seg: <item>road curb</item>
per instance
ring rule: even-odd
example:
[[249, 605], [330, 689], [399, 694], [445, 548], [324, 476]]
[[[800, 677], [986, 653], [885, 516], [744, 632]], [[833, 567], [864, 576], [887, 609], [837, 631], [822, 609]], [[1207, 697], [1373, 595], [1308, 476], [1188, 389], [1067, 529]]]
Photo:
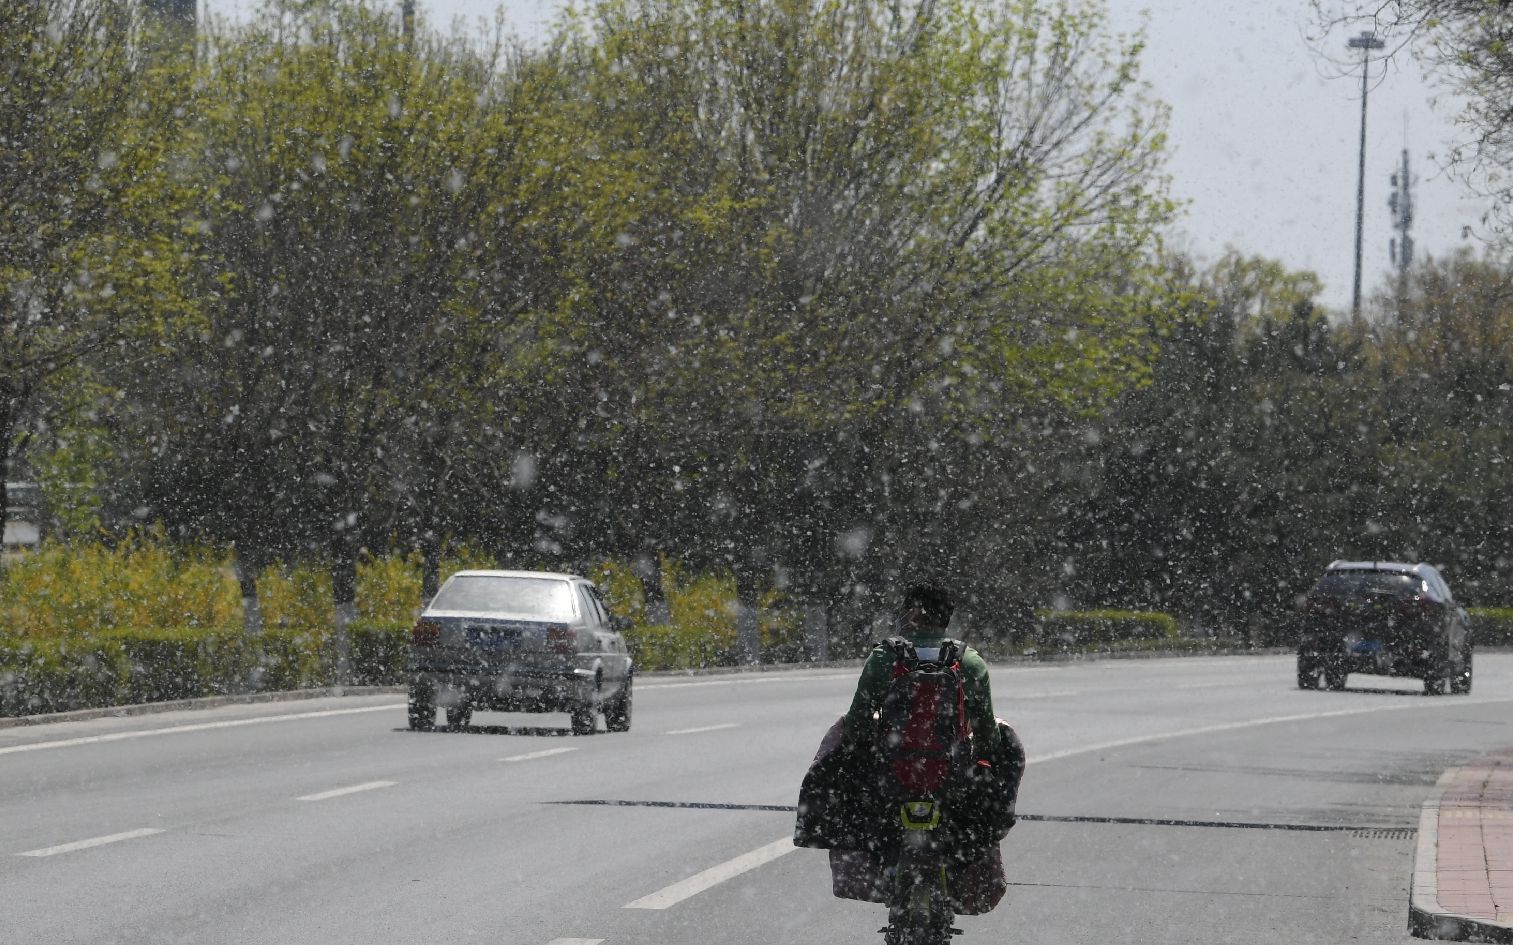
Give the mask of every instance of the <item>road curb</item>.
[[1447, 910], [1440, 904], [1438, 884], [1438, 830], [1442, 800], [1449, 786], [1466, 766], [1458, 766], [1443, 773], [1422, 806], [1417, 837], [1408, 923], [1408, 931], [1417, 938], [1482, 943], [1513, 943], [1513, 926], [1491, 920], [1462, 915]]

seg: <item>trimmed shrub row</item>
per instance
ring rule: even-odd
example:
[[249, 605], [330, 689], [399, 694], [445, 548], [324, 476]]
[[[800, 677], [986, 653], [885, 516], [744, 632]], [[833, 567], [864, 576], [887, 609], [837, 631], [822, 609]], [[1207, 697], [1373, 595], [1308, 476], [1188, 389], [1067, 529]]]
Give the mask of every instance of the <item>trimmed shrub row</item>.
[[[116, 630], [88, 639], [0, 640], [0, 715], [21, 715], [259, 691], [274, 691], [329, 685], [336, 679], [333, 641], [304, 631], [272, 630], [254, 642], [232, 628], [178, 628], [159, 630]], [[349, 631], [353, 682], [360, 685], [381, 685], [402, 683], [409, 624], [356, 622]]]
[[1158, 612], [1098, 610], [1080, 612], [1038, 611], [1030, 639], [1023, 642], [1042, 648], [1065, 649], [1143, 641], [1175, 642], [1179, 635], [1178, 622], [1171, 615]]
[[1468, 608], [1472, 626], [1472, 639], [1475, 644], [1487, 646], [1513, 646], [1513, 608]]

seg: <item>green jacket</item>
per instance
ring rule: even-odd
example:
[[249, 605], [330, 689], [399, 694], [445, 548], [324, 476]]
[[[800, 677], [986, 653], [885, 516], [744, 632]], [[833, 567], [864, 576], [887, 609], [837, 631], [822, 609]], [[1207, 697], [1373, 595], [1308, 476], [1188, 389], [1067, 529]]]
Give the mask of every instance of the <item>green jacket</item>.
[[[988, 667], [976, 650], [965, 646], [961, 661], [966, 711], [974, 740], [974, 754], [980, 758], [990, 758], [999, 750], [999, 733], [992, 705]], [[851, 706], [845, 717], [845, 733], [848, 740], [869, 744], [875, 737], [875, 713], [879, 710], [892, 678], [893, 656], [884, 646], [877, 645], [863, 668]], [[933, 648], [940, 646], [943, 637], [909, 638], [916, 648]]]

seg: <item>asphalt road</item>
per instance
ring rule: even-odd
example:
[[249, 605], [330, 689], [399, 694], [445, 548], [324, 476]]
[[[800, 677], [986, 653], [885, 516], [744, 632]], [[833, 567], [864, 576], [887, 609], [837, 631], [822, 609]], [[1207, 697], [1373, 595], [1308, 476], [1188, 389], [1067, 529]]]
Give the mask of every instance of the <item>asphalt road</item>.
[[[469, 732], [408, 733], [402, 701], [394, 696], [330, 699], [0, 729], [0, 943], [362, 945], [489, 942], [498, 945], [772, 945], [878, 943], [883, 907], [832, 899], [825, 854], [790, 848], [792, 814], [762, 808], [789, 805], [822, 733], [848, 703], [854, 672], [814, 671], [639, 680], [632, 733], [571, 738], [565, 716], [477, 715]], [[1473, 695], [1423, 698], [1412, 684], [1355, 676], [1347, 693], [1297, 691], [1288, 657], [1123, 660], [994, 669], [995, 705], [1019, 729], [1032, 759], [1019, 806], [1026, 818], [1003, 845], [1012, 888], [993, 914], [958, 919], [970, 943], [1392, 943], [1413, 941], [1405, 932], [1417, 808], [1442, 770], [1487, 749], [1513, 745], [1513, 655], [1482, 654]]]

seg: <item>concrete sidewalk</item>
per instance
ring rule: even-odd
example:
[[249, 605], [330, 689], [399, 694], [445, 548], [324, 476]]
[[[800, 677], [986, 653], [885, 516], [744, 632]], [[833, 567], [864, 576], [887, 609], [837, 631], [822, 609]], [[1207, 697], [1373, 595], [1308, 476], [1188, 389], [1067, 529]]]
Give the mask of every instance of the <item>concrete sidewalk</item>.
[[1479, 942], [1513, 943], [1513, 747], [1485, 756], [1463, 766], [1446, 771], [1422, 807], [1410, 908], [1409, 928], [1413, 935], [1426, 938]]

